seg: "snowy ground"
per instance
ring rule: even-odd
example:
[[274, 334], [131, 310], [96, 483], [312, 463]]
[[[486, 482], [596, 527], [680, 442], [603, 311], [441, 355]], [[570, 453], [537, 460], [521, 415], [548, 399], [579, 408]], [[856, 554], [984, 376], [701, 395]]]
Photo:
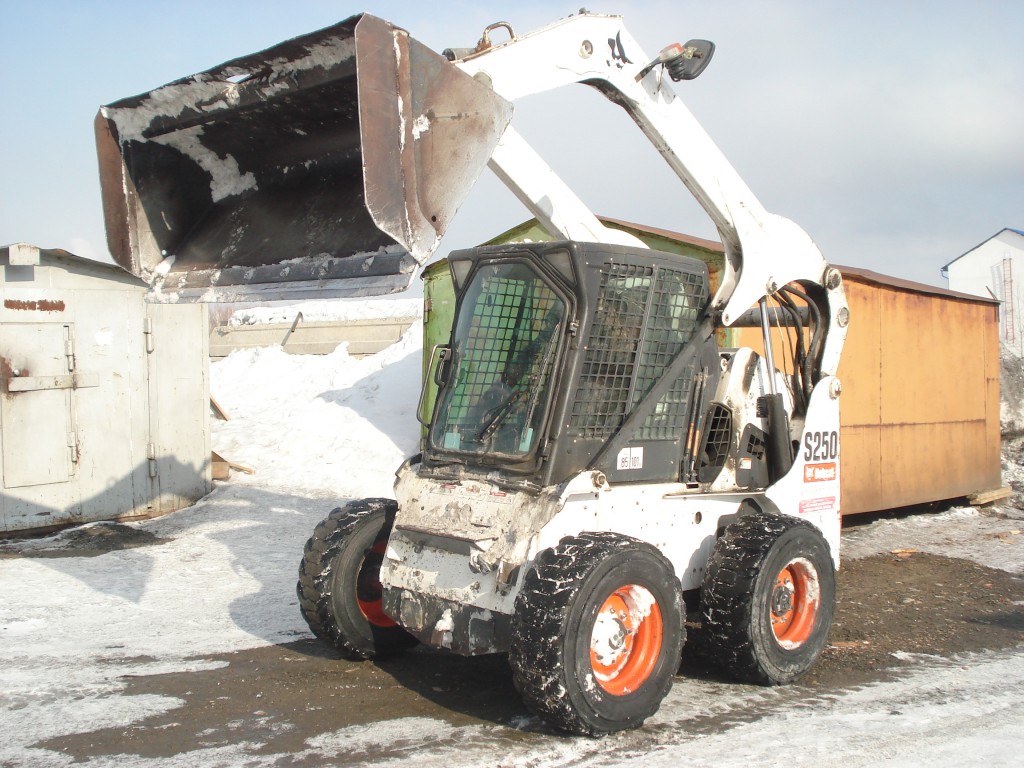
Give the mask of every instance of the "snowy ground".
[[[401, 342], [377, 356], [352, 361], [342, 349], [325, 357], [295, 357], [272, 348], [235, 354], [212, 367], [212, 390], [232, 420], [217, 424], [213, 443], [221, 455], [256, 468], [254, 476], [236, 475], [191, 509], [130, 526], [147, 545], [99, 554], [74, 549], [75, 531], [20, 543], [14, 548], [33, 557], [2, 556], [13, 545], [0, 546], [0, 766], [62, 766], [75, 760], [40, 743], [62, 736], [133, 725], [156, 713], [174, 713], [183, 703], [172, 695], [129, 695], [127, 682], [137, 676], [211, 669], [228, 664], [212, 655], [293, 641], [310, 636], [297, 610], [293, 584], [303, 544], [316, 522], [343, 497], [389, 494], [393, 469], [417, 447], [415, 411], [420, 370], [419, 326], [414, 326]], [[1024, 743], [1024, 648], [948, 659], [906, 656], [901, 678], [808, 698], [793, 688], [767, 689], [680, 678], [659, 713], [642, 730], [597, 741], [536, 734], [537, 722], [455, 724], [443, 717], [407, 717], [324, 733], [290, 754], [265, 754], [258, 743], [244, 741], [228, 746], [183, 745], [181, 754], [161, 759], [97, 755], [88, 765], [233, 766], [360, 764], [413, 761], [419, 766], [710, 765], [865, 766], [884, 761], [889, 765], [1018, 766]], [[880, 521], [848, 531], [843, 556], [855, 559], [905, 546], [965, 559], [1024, 575], [1023, 522], [959, 508], [942, 514]], [[1006, 468], [1019, 479], [1021, 466]]]

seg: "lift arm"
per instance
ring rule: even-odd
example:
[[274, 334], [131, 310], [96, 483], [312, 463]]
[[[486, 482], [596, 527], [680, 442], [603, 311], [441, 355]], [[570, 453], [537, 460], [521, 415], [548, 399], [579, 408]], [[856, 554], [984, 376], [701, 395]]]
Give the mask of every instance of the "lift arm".
[[[714, 302], [723, 309], [723, 322], [727, 325], [777, 286], [799, 279], [820, 283], [826, 264], [819, 250], [801, 228], [783, 217], [769, 214], [667, 82], [666, 74], [658, 66], [637, 80], [649, 59], [624, 26], [621, 17], [585, 13], [564, 19], [540, 30], [487, 49], [457, 62], [462, 70], [493, 85], [494, 91], [509, 101], [576, 82], [591, 85], [628, 112], [714, 221], [727, 253], [726, 273]], [[504, 173], [511, 178], [518, 174], [505, 162]], [[552, 205], [557, 212], [561, 200], [552, 196]]]

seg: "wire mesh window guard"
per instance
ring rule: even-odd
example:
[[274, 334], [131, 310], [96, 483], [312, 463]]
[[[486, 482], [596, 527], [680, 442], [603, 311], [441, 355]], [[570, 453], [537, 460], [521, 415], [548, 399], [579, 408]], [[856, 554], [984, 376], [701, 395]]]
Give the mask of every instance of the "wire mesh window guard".
[[[603, 268], [597, 304], [570, 419], [570, 429], [582, 437], [606, 438], [615, 433], [629, 412], [647, 393], [692, 335], [697, 326], [699, 315], [708, 299], [706, 284], [701, 274], [661, 267], [610, 263]], [[687, 413], [694, 369], [692, 365], [662, 397], [654, 411], [638, 432], [635, 439], [674, 439], [681, 433]]]
[[453, 366], [431, 434], [432, 444], [437, 448], [466, 452], [523, 455], [533, 450], [548, 402], [548, 393], [565, 311], [564, 303], [544, 280], [524, 262], [486, 265], [476, 272], [462, 300], [453, 340]]

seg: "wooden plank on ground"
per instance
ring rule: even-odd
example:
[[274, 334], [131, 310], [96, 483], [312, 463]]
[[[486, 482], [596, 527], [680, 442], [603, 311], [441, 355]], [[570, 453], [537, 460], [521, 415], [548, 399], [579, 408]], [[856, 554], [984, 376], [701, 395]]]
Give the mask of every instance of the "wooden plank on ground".
[[230, 469], [229, 464], [225, 459], [215, 452], [211, 452], [211, 475], [213, 480], [227, 480], [230, 476]]
[[968, 496], [969, 503], [974, 506], [981, 506], [1003, 500], [1011, 497], [1013, 493], [1013, 489], [1007, 485], [1001, 488], [985, 491], [980, 491], [973, 493]]
[[211, 451], [211, 456], [213, 475], [213, 479], [228, 479], [230, 475], [229, 469], [233, 469], [248, 474], [254, 474], [256, 469], [226, 459], [214, 451]]
[[210, 394], [210, 406], [214, 413], [219, 419], [227, 421], [229, 417], [214, 397]]

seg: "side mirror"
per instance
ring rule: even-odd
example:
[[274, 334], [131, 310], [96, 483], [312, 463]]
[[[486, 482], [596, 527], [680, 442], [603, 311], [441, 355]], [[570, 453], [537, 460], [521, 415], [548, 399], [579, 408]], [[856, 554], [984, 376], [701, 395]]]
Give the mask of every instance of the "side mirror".
[[698, 39], [688, 40], [685, 45], [674, 43], [662, 49], [657, 58], [640, 70], [635, 79], [638, 83], [660, 64], [665, 68], [673, 81], [692, 80], [699, 76], [709, 64], [716, 46], [711, 41]]
[[682, 81], [695, 79], [706, 69], [714, 53], [715, 45], [711, 41], [699, 39], [688, 40], [685, 45], [680, 47], [679, 53], [670, 61], [665, 63], [673, 81]]

